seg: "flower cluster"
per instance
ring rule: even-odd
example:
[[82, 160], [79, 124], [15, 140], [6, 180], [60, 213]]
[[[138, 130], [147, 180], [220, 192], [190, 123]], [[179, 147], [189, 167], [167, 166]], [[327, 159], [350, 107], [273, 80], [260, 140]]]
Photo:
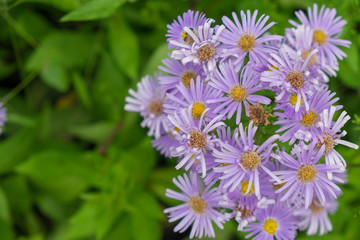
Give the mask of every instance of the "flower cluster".
[[148, 135], [154, 137], [153, 146], [168, 158], [177, 157], [176, 169], [183, 169], [188, 172], [172, 180], [181, 192], [167, 190], [165, 195], [181, 202], [178, 206], [165, 209], [170, 222], [179, 221], [174, 230], [181, 233], [191, 227], [190, 237], [215, 237], [213, 223], [222, 229], [225, 222], [234, 219], [238, 224], [238, 230], [247, 232], [247, 238], [260, 239], [295, 239], [298, 230], [307, 230], [308, 234], [323, 234], [333, 229], [327, 214], [335, 211], [337, 198], [341, 193], [339, 185], [345, 182], [346, 160], [335, 150], [338, 144], [358, 149], [358, 146], [342, 139], [346, 133], [341, 129], [350, 117], [335, 103], [339, 100], [328, 88], [329, 76], [335, 76], [338, 69], [338, 61], [347, 56], [338, 46], [349, 47], [351, 42], [338, 38], [346, 21], [336, 15], [336, 10], [323, 7], [319, 10], [315, 3], [313, 8], [309, 8], [307, 15], [301, 11], [295, 13], [299, 22], [291, 20], [292, 28], [285, 29], [285, 36], [272, 35], [267, 32], [276, 22], [268, 22], [269, 16], [264, 15], [258, 16], [258, 11], [240, 11], [239, 15], [232, 13], [232, 19], [224, 16], [220, 25], [215, 25], [213, 19], [207, 18], [205, 14], [189, 10], [168, 25], [167, 39], [171, 53], [159, 68], [163, 72], [144, 77], [138, 85], [137, 91], [129, 90], [131, 97], [126, 98], [125, 110], [139, 112], [143, 118], [142, 126], [149, 128]]

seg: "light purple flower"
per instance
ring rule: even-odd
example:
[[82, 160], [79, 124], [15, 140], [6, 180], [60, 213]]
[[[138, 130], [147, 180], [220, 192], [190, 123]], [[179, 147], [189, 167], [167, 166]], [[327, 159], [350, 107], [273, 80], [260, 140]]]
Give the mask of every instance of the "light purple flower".
[[220, 70], [216, 70], [214, 76], [208, 84], [212, 86], [216, 89], [219, 89], [224, 96], [208, 101], [212, 103], [216, 103], [216, 107], [213, 111], [220, 114], [227, 115], [228, 120], [236, 113], [236, 124], [239, 124], [241, 120], [242, 109], [245, 108], [246, 115], [249, 116], [249, 106], [258, 104], [257, 102], [268, 105], [272, 101], [268, 98], [254, 93], [265, 88], [261, 86], [260, 81], [259, 74], [255, 73], [251, 68], [244, 68], [239, 79], [239, 73], [235, 69], [232, 61], [221, 63], [219, 67]]
[[276, 156], [272, 153], [272, 149], [278, 145], [272, 143], [280, 137], [278, 135], [274, 135], [269, 138], [260, 146], [254, 144], [254, 136], [258, 127], [253, 127], [253, 123], [251, 121], [246, 132], [241, 123], [239, 127], [240, 134], [236, 147], [226, 143], [220, 142], [221, 152], [213, 148], [213, 155], [217, 158], [216, 161], [221, 164], [213, 170], [224, 174], [220, 178], [223, 183], [223, 187], [232, 192], [240, 185], [242, 181], [249, 180], [248, 188], [246, 194], [250, 191], [252, 185], [254, 184], [255, 195], [260, 199], [262, 194], [261, 191], [260, 180], [260, 172], [265, 172], [276, 179], [278, 178], [265, 167], [265, 164], [270, 158]]
[[[336, 9], [325, 8], [324, 4], [318, 12], [318, 4], [314, 4], [312, 10], [309, 6], [308, 11], [308, 18], [303, 11], [296, 11], [295, 14], [300, 21], [302, 25], [309, 26], [314, 31], [312, 39], [316, 46], [319, 50], [318, 56], [322, 59], [326, 59], [330, 66], [336, 66], [338, 63], [337, 58], [341, 60], [347, 55], [337, 46], [350, 47], [351, 42], [347, 40], [338, 39], [342, 31], [343, 26], [348, 23], [339, 16], [336, 16]], [[292, 20], [288, 21], [295, 27], [299, 27], [300, 24]]]
[[296, 56], [290, 57], [286, 47], [282, 47], [277, 55], [274, 52], [268, 60], [269, 66], [268, 64], [269, 71], [262, 72], [260, 80], [264, 82], [269, 83], [269, 86], [276, 89], [277, 95], [275, 98], [277, 100], [281, 99], [286, 93], [292, 93], [300, 96], [297, 100], [295, 107], [296, 113], [299, 109], [301, 104], [301, 99], [302, 99], [307, 110], [308, 110], [308, 105], [307, 98], [313, 94], [315, 89], [314, 89], [318, 82], [318, 80], [312, 77], [307, 66], [309, 62], [312, 57], [317, 51], [316, 49], [310, 52], [304, 62], [300, 52]]
[[278, 41], [282, 39], [282, 37], [277, 35], [262, 35], [276, 23], [272, 22], [265, 26], [265, 25], [269, 18], [270, 17], [263, 14], [256, 22], [258, 12], [256, 9], [252, 15], [249, 9], [246, 13], [243, 11], [240, 12], [241, 20], [241, 24], [238, 17], [234, 11], [232, 14], [234, 21], [233, 23], [228, 17], [224, 16], [222, 20], [227, 29], [222, 32], [219, 39], [222, 43], [223, 52], [222, 56], [225, 58], [232, 57], [236, 59], [234, 63], [238, 72], [243, 64], [245, 57], [249, 54], [250, 63], [256, 64], [266, 61], [269, 53], [273, 52], [277, 49], [269, 45], [264, 44], [271, 41]]
[[253, 240], [275, 240], [273, 239], [282, 240], [291, 240], [295, 239], [297, 227], [295, 218], [292, 215], [292, 211], [286, 207], [282, 207], [278, 205], [271, 205], [265, 209], [259, 209], [255, 213], [255, 217], [257, 220], [257, 222], [253, 222], [248, 225], [245, 229], [246, 232], [251, 232], [245, 237], [248, 238], [253, 237]]
[[306, 210], [315, 198], [319, 199], [320, 203], [324, 206], [328, 200], [337, 198], [337, 194], [341, 192], [341, 189], [332, 181], [327, 178], [327, 172], [341, 172], [338, 166], [328, 166], [324, 164], [319, 164], [319, 161], [322, 156], [325, 146], [322, 146], [319, 151], [314, 148], [314, 143], [307, 148], [309, 149], [297, 148], [293, 157], [285, 152], [280, 152], [278, 160], [287, 167], [290, 169], [286, 170], [272, 172], [281, 179], [280, 183], [284, 185], [275, 192], [278, 193], [283, 191], [287, 192], [281, 197], [280, 201], [284, 201], [288, 199], [291, 203], [297, 201], [297, 198], [305, 198], [304, 206]]
[[169, 43], [169, 48], [178, 47], [170, 42], [172, 41], [176, 41], [185, 44], [191, 45], [194, 41], [190, 35], [185, 31], [184, 32], [184, 27], [186, 27], [190, 29], [197, 34], [197, 30], [199, 26], [204, 24], [206, 20], [205, 14], [204, 13], [200, 13], [197, 11], [195, 12], [191, 10], [186, 11], [188, 12], [184, 12], [182, 17], [178, 15], [178, 19], [173, 21], [172, 25], [167, 25], [168, 30], [166, 36]]
[[203, 69], [201, 65], [197, 65], [191, 62], [186, 64], [183, 64], [177, 60], [169, 58], [167, 58], [162, 61], [165, 66], [160, 66], [158, 68], [169, 75], [163, 75], [159, 77], [159, 82], [165, 89], [170, 90], [174, 89], [181, 81], [186, 88], [190, 88], [191, 79], [196, 80], [198, 76], [202, 77], [203, 73]]
[[183, 203], [177, 206], [165, 209], [164, 213], [169, 214], [169, 221], [172, 222], [182, 219], [173, 230], [176, 232], [185, 232], [192, 224], [192, 228], [190, 234], [190, 238], [197, 237], [201, 238], [202, 236], [215, 237], [215, 233], [212, 224], [213, 221], [220, 229], [223, 229], [223, 223], [225, 223], [225, 216], [216, 209], [220, 207], [219, 202], [223, 199], [220, 193], [215, 187], [211, 189], [209, 185], [205, 187], [198, 177], [196, 173], [190, 171], [190, 179], [186, 174], [173, 179], [173, 183], [182, 191], [181, 193], [168, 189], [166, 191], [166, 196], [183, 202]]
[[218, 41], [218, 37], [225, 27], [223, 25], [214, 27], [214, 28], [210, 25], [215, 22], [213, 19], [207, 19], [204, 25], [199, 26], [197, 30], [197, 34], [194, 33], [193, 30], [185, 26], [184, 29], [194, 41], [194, 42], [191, 46], [187, 44], [181, 42], [175, 41], [170, 41], [170, 43], [178, 47], [177, 50], [174, 50], [171, 55], [172, 58], [180, 60], [184, 64], [191, 62], [197, 64], [201, 64], [204, 68], [205, 73], [210, 76], [212, 72], [216, 67], [217, 62], [219, 57], [219, 50], [220, 42]]
[[326, 203], [323, 207], [316, 198], [315, 198], [308, 209], [295, 209], [294, 214], [298, 219], [298, 226], [301, 231], [307, 229], [307, 235], [314, 235], [318, 233], [321, 235], [325, 234], [333, 229], [332, 225], [329, 218], [328, 213], [332, 214], [336, 211], [338, 203], [334, 200], [328, 201]]
[[165, 95], [165, 91], [158, 82], [157, 79], [158, 75], [154, 78], [148, 75], [142, 78], [141, 82], [137, 83], [137, 92], [132, 89], [128, 90], [131, 97], [126, 97], [125, 99], [127, 103], [125, 106], [125, 111], [139, 112], [144, 119], [141, 124], [142, 127], [149, 127], [148, 136], [154, 136], [158, 139], [163, 131], [168, 132], [168, 121], [167, 116], [164, 112], [164, 103], [166, 102]]
[[173, 131], [173, 134], [175, 137], [182, 145], [178, 147], [173, 149], [172, 156], [181, 156], [180, 162], [176, 165], [176, 169], [180, 169], [181, 167], [185, 166], [185, 170], [189, 170], [195, 161], [199, 161], [201, 165], [202, 171], [202, 176], [205, 177], [207, 168], [204, 155], [207, 154], [207, 150], [209, 150], [214, 146], [215, 136], [208, 133], [214, 130], [218, 127], [224, 125], [224, 123], [218, 121], [224, 116], [218, 115], [208, 123], [206, 125], [203, 120], [204, 116], [208, 111], [210, 109], [205, 109], [199, 121], [194, 120], [192, 116], [192, 105], [190, 107], [186, 109], [184, 108], [180, 110], [180, 116], [176, 112], [172, 115], [169, 115], [168, 118], [175, 127], [179, 129], [179, 131]]

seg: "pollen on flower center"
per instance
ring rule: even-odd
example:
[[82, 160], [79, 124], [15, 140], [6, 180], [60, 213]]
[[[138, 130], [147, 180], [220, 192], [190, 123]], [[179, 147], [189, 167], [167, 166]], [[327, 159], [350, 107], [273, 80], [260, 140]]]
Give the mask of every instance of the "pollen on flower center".
[[240, 37], [238, 41], [238, 45], [239, 49], [245, 52], [249, 52], [250, 51], [254, 48], [255, 44], [255, 37], [254, 35], [246, 34]]
[[310, 110], [309, 113], [304, 113], [302, 116], [301, 124], [305, 126], [305, 127], [309, 127], [314, 125], [316, 122], [318, 118], [318, 116], [314, 111]]
[[208, 205], [205, 200], [198, 196], [194, 196], [190, 198], [189, 204], [190, 206], [193, 211], [197, 213], [203, 214], [208, 206]]
[[277, 190], [283, 187], [286, 183], [285, 181], [284, 183], [278, 184], [274, 184], [273, 182], [273, 189], [276, 190]]
[[257, 127], [260, 124], [266, 125], [270, 124], [268, 117], [272, 115], [273, 114], [268, 113], [265, 108], [261, 105], [260, 105], [258, 101], [257, 105], [253, 106], [251, 106], [247, 109], [249, 109], [249, 115], [251, 119]]
[[241, 86], [234, 86], [234, 87], [230, 89], [230, 96], [229, 94], [230, 98], [231, 98], [236, 101], [240, 102], [245, 100], [247, 96], [247, 92], [246, 88], [244, 88]]
[[206, 108], [206, 107], [203, 103], [199, 102], [196, 102], [193, 106], [192, 111], [192, 115], [194, 119], [199, 120], [201, 117]]
[[[291, 105], [295, 106], [297, 102], [297, 97], [298, 99], [297, 93], [296, 95], [295, 93], [291, 95], [289, 102]], [[303, 104], [303, 100], [300, 96], [300, 105]]]
[[315, 179], [317, 175], [317, 171], [315, 167], [312, 165], [305, 165], [301, 167], [300, 167], [297, 173], [297, 175], [300, 181], [305, 182], [303, 183], [311, 182]]
[[261, 163], [261, 159], [259, 155], [256, 152], [252, 151], [248, 151], [241, 156], [240, 160], [240, 164], [247, 170], [255, 170]]
[[204, 134], [196, 130], [193, 130], [190, 135], [189, 142], [190, 140], [190, 146], [196, 148], [201, 149], [205, 147], [207, 143], [206, 140], [206, 138]]
[[325, 145], [325, 147], [324, 154], [328, 153], [330, 151], [334, 148], [334, 141], [332, 137], [326, 132], [324, 133], [326, 137], [323, 137], [323, 142], [319, 141], [316, 145], [316, 147], [318, 150], [323, 146], [321, 145]]
[[192, 71], [184, 71], [184, 72], [181, 77], [181, 80], [183, 84], [184, 84], [186, 88], [190, 88], [190, 82], [192, 78], [195, 82], [197, 75]]
[[215, 48], [209, 44], [206, 44], [198, 49], [197, 54], [198, 58], [202, 61], [208, 61], [212, 59], [213, 59], [214, 56], [216, 51], [215, 52]]
[[[192, 44], [194, 41], [194, 39], [189, 35], [191, 34], [189, 34], [185, 31], [183, 31], [181, 36], [183, 41], [188, 44]], [[196, 33], [194, 29], [190, 29], [195, 33]]]
[[319, 200], [315, 199], [310, 206], [311, 207], [309, 207], [313, 214], [314, 213], [319, 213], [323, 211], [324, 207], [320, 204]]
[[251, 216], [253, 213], [253, 211], [249, 209], [246, 208], [246, 204], [243, 208], [235, 208], [235, 210], [239, 211], [241, 213], [241, 217], [243, 218], [247, 218]]
[[[314, 54], [309, 61], [308, 66], [309, 66], [317, 62], [316, 54]], [[311, 52], [312, 51], [304, 51], [303, 53], [302, 51], [301, 57], [305, 58], [304, 59], [304, 61], [305, 61]]]
[[263, 225], [264, 230], [269, 234], [274, 235], [276, 232], [278, 225], [277, 221], [274, 219], [270, 218], [266, 220], [265, 221]]
[[305, 77], [303, 73], [295, 71], [291, 71], [291, 72], [287, 74], [286, 79], [292, 86], [293, 87], [297, 89], [301, 88], [304, 85], [305, 81]]
[[248, 188], [249, 186], [249, 181], [242, 181], [241, 184], [241, 192], [243, 195], [247, 194], [245, 195], [251, 195], [253, 193], [254, 189], [254, 184], [251, 184], [251, 186], [249, 192], [246, 194]]
[[163, 106], [162, 101], [158, 100], [152, 100], [148, 106], [148, 110], [153, 114], [158, 116], [158, 115], [162, 114], [163, 108]]
[[323, 30], [319, 29], [315, 29], [313, 33], [313, 41], [319, 44], [320, 45], [325, 45], [323, 44], [327, 43], [327, 35]]

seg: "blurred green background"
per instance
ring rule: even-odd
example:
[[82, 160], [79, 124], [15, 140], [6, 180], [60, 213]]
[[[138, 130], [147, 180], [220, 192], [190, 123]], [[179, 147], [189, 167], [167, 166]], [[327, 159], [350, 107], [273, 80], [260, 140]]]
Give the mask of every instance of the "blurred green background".
[[[259, 9], [260, 13], [268, 14], [278, 24], [270, 30], [274, 33], [283, 34], [289, 18], [294, 18], [293, 10], [302, 9], [312, 5], [313, 1], [273, 0], [255, 0], [249, 1], [219, 0], [185, 1], [150, 0], [0, 0], [0, 96], [8, 111], [8, 118], [0, 142], [0, 240], [21, 240], [73, 240], [77, 239], [122, 240], [133, 239], [137, 240], [178, 239], [186, 238], [187, 234], [172, 234], [173, 224], [169, 224], [162, 212], [163, 208], [175, 204], [164, 196], [166, 187], [174, 188], [170, 180], [179, 173], [174, 170], [175, 161], [161, 158], [151, 146], [151, 141], [146, 135], [146, 130], [141, 128], [138, 114], [124, 112], [124, 99], [129, 88], [135, 88], [136, 84], [144, 74], [152, 73], [169, 52], [165, 41], [166, 25], [183, 12], [190, 8], [202, 11], [219, 23], [222, 16], [241, 9]], [[360, 144], [360, 33], [360, 1], [333, 0], [317, 2], [336, 9], [348, 22], [341, 37], [353, 42], [351, 49], [344, 49], [349, 57], [341, 62], [338, 77], [330, 79], [331, 90], [336, 91], [342, 105], [352, 118], [346, 125], [347, 140]], [[360, 235], [360, 153], [354, 150], [338, 147], [349, 164], [348, 184], [344, 186], [337, 214], [331, 217], [334, 228], [333, 232], [322, 237], [308, 237], [301, 233], [298, 239], [325, 239], [329, 240], [348, 239], [358, 240]], [[217, 231], [217, 239], [243, 239], [243, 234], [237, 233], [235, 222], [228, 222], [224, 231]]]

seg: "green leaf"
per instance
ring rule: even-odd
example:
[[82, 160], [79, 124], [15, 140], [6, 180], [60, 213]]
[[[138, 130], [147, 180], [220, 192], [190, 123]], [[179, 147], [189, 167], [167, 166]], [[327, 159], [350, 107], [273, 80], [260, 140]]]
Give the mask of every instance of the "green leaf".
[[158, 66], [162, 64], [162, 60], [168, 57], [168, 54], [170, 50], [168, 48], [168, 44], [166, 43], [162, 43], [152, 54], [150, 58], [144, 68], [142, 75], [152, 74], [157, 71], [161, 71], [158, 68]]
[[81, 32], [58, 31], [49, 34], [29, 57], [26, 63], [26, 69], [30, 71], [40, 71], [50, 63], [59, 65], [66, 69], [81, 67], [86, 63], [89, 58], [94, 47], [94, 35], [92, 34]]
[[104, 18], [111, 16], [119, 6], [125, 2], [125, 0], [92, 0], [88, 2], [87, 2], [80, 7], [72, 11], [63, 17], [61, 19], [62, 22], [71, 21], [79, 21], [92, 20]]
[[56, 0], [21, 0], [21, 2], [30, 2], [46, 4], [54, 7], [59, 9], [60, 10], [65, 11], [69, 11], [74, 9], [80, 6], [80, 2], [81, 4], [82, 0], [60, 0], [62, 1]]
[[157, 221], [153, 218], [151, 218], [145, 215], [137, 213], [135, 213], [131, 215], [131, 226], [133, 233], [133, 238], [136, 240], [157, 240], [161, 239], [162, 233], [162, 228], [160, 222]]
[[44, 82], [55, 89], [61, 92], [66, 92], [69, 88], [69, 78], [68, 80], [67, 74], [65, 70], [61, 65], [54, 63], [51, 62], [43, 67], [41, 74], [41, 77]]
[[115, 224], [112, 229], [111, 229], [107, 235], [103, 240], [120, 240], [118, 239], [125, 240], [131, 240], [132, 238], [132, 230], [129, 226], [129, 222], [131, 221], [130, 215], [124, 214], [119, 220], [115, 221]]
[[34, 145], [34, 141], [36, 136], [35, 134], [35, 130], [30, 128], [25, 128], [15, 133], [10, 137], [0, 142], [0, 154], [1, 158], [0, 165], [0, 174], [2, 174], [12, 170], [14, 166], [15, 166], [25, 159], [28, 155], [31, 150], [32, 146]]
[[72, 76], [73, 80], [73, 84], [76, 91], [81, 100], [85, 106], [89, 108], [91, 105], [92, 107], [92, 103], [91, 101], [89, 92], [88, 87], [84, 79], [78, 72], [74, 72]]
[[141, 189], [136, 189], [135, 192], [135, 196], [133, 196], [132, 201], [131, 203], [134, 205], [134, 209], [136, 209], [140, 212], [148, 217], [153, 218], [157, 220], [163, 220], [165, 219], [162, 208], [154, 196], [144, 191], [141, 191]]
[[108, 34], [109, 44], [112, 56], [116, 63], [118, 67], [130, 77], [133, 81], [137, 81], [139, 62], [139, 45], [137, 36], [130, 27], [125, 20], [119, 16], [118, 16], [110, 21], [108, 27]]
[[0, 219], [3, 221], [10, 222], [10, 213], [7, 199], [5, 194], [3, 190], [0, 187]]
[[90, 142], [100, 143], [105, 140], [114, 127], [114, 124], [112, 124], [108, 122], [99, 122], [95, 123], [91, 123], [93, 124], [75, 126], [69, 129], [69, 132], [77, 137], [86, 141], [92, 141]]
[[63, 202], [67, 202], [76, 198], [78, 194], [87, 188], [92, 179], [95, 174], [94, 170], [90, 165], [88, 160], [86, 159], [87, 155], [75, 152], [66, 152], [54, 150], [46, 150], [44, 151], [33, 155], [20, 165], [16, 169], [18, 173], [25, 175], [39, 188], [47, 192]]

